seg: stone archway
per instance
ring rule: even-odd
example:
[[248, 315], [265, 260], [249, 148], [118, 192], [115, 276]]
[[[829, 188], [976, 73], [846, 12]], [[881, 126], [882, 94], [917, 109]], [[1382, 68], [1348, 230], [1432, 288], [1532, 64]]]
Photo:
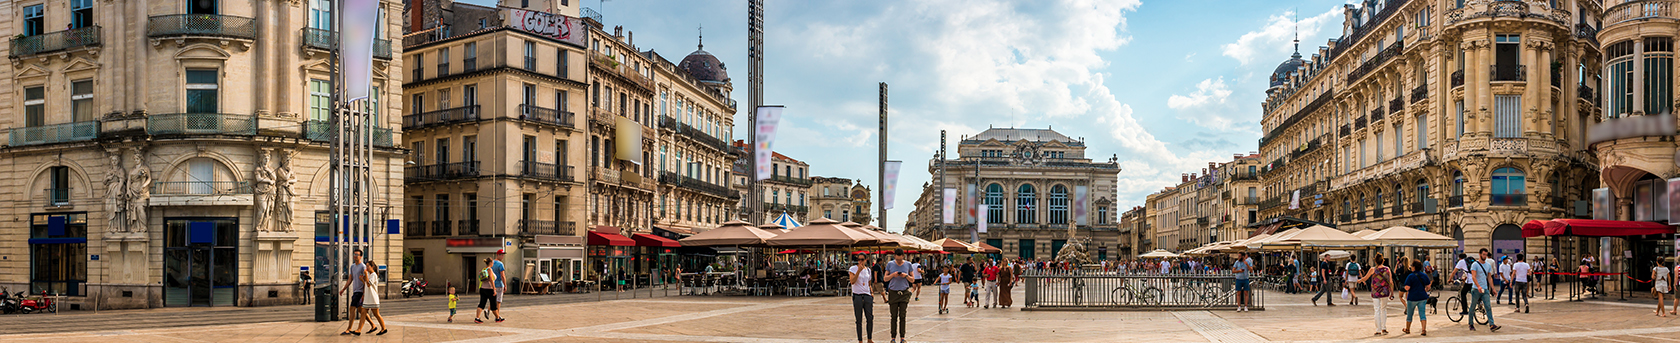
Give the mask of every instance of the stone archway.
[[1514, 224], [1501, 224], [1494, 229], [1491, 236], [1491, 250], [1494, 256], [1502, 256], [1520, 254], [1526, 252], [1526, 239], [1523, 238], [1520, 227]]

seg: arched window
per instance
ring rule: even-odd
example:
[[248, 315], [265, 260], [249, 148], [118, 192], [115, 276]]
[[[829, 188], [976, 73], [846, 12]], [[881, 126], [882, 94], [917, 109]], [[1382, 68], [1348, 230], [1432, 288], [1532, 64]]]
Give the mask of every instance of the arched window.
[[1030, 224], [1036, 223], [1036, 214], [1035, 216], [1036, 201], [1034, 189], [1031, 184], [1023, 184], [1018, 189], [1017, 198], [1017, 213], [1015, 223]]
[[1361, 194], [1357, 202], [1357, 212], [1355, 216], [1357, 220], [1362, 220], [1365, 218], [1366, 210], [1365, 203], [1366, 205], [1366, 199], [1365, 195]]
[[1454, 170], [1451, 188], [1451, 196], [1449, 199], [1449, 207], [1462, 207], [1463, 205], [1464, 184], [1465, 180], [1461, 171]]
[[1405, 205], [1404, 206], [1405, 201], [1404, 188], [1399, 184], [1394, 184], [1395, 193], [1393, 197], [1394, 202], [1393, 205], [1393, 214], [1398, 215], [1404, 213]]
[[1384, 214], [1384, 198], [1383, 194], [1380, 190], [1375, 193], [1374, 200], [1372, 203], [1373, 210], [1373, 218], [1381, 218]]
[[[1420, 204], [1424, 203], [1428, 196], [1429, 187], [1426, 181], [1422, 179], [1419, 179], [1416, 184], [1415, 189], [1415, 202], [1419, 204], [1418, 206], [1423, 206]], [[1415, 210], [1421, 211], [1421, 208]]]
[[1062, 185], [1054, 185], [1050, 191], [1048, 199], [1048, 224], [1068, 224], [1068, 213], [1069, 201], [1066, 187]]
[[1496, 206], [1521, 206], [1526, 205], [1525, 177], [1522, 171], [1514, 168], [1498, 168], [1493, 172], [1491, 185], [1492, 191], [1491, 205]]
[[1002, 187], [998, 184], [989, 184], [986, 189], [986, 193], [984, 201], [987, 206], [987, 223], [1000, 224], [1005, 222], [1004, 214], [1005, 212]]

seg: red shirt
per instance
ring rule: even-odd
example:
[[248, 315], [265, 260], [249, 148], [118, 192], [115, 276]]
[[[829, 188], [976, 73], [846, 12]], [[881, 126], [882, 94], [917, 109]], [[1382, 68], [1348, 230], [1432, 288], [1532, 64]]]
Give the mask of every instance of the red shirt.
[[998, 266], [988, 266], [983, 271], [986, 277], [986, 280], [991, 281], [996, 281], [999, 270]]

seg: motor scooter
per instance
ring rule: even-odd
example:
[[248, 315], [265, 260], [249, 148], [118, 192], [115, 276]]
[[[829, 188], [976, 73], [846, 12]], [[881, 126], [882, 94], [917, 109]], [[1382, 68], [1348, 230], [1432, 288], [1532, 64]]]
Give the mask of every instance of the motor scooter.
[[403, 281], [403, 298], [408, 298], [408, 296], [425, 296], [425, 286], [427, 286], [427, 282], [419, 277], [411, 277], [407, 281]]
[[9, 290], [0, 289], [0, 314], [10, 314], [19, 312], [21, 310], [19, 300], [10, 296]]
[[44, 313], [46, 312], [57, 313], [57, 308], [50, 297], [48, 297], [46, 291], [42, 291], [40, 299], [33, 299], [25, 298], [23, 292], [17, 292], [14, 297], [18, 305], [19, 312], [24, 313], [31, 313], [39, 311]]

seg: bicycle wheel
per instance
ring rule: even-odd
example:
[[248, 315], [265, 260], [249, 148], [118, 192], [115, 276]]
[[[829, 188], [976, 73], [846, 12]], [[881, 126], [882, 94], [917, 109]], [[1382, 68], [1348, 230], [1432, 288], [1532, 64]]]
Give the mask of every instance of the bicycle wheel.
[[1140, 292], [1135, 299], [1137, 299], [1139, 304], [1144, 305], [1160, 305], [1165, 299], [1165, 294], [1161, 289], [1153, 287], [1149, 287]]
[[1130, 305], [1133, 301], [1133, 295], [1130, 289], [1123, 286], [1117, 287], [1111, 290], [1110, 295], [1111, 303], [1116, 306], [1121, 306]]
[[1455, 296], [1447, 298], [1447, 310], [1448, 308], [1447, 318], [1453, 322], [1459, 322], [1463, 319], [1464, 315], [1463, 313], [1465, 308], [1463, 301], [1461, 298]]
[[[1490, 319], [1491, 313], [1486, 306], [1481, 302], [1476, 302], [1470, 316], [1477, 324], [1486, 325]], [[1477, 313], [1483, 313], [1483, 316], [1476, 316]]]

